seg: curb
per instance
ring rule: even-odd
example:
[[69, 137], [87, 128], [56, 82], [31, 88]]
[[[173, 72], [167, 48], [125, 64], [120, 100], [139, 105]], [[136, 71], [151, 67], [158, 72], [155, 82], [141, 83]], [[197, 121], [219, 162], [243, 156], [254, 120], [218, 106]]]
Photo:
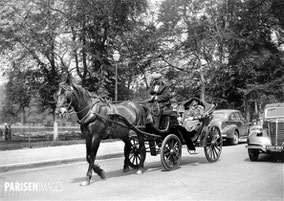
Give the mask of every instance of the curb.
[[[37, 168], [42, 167], [49, 166], [53, 166], [67, 164], [86, 161], [86, 157], [77, 157], [75, 158], [69, 158], [53, 160], [43, 161], [23, 163], [12, 164], [6, 165], [1, 165], [0, 168], [0, 173], [4, 173], [9, 171], [13, 171], [21, 169]], [[122, 157], [125, 154], [121, 153], [117, 153], [113, 154], [109, 154], [98, 156], [97, 155], [96, 160], [104, 160], [109, 159]]]

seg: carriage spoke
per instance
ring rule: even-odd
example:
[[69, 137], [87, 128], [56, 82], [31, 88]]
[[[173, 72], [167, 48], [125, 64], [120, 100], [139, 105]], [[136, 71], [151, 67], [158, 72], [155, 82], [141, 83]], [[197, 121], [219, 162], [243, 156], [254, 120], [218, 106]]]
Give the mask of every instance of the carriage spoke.
[[211, 155], [213, 155], [211, 147], [208, 147], [208, 151], [211, 159], [213, 156]]
[[166, 146], [165, 147], [164, 151], [166, 152], [170, 152], [170, 147]]
[[135, 162], [136, 158], [133, 154], [132, 160], [131, 160], [133, 164]]
[[216, 156], [215, 158], [217, 158], [218, 157], [220, 152], [217, 151], [215, 147], [214, 146], [213, 150]]
[[218, 128], [214, 126], [209, 130], [209, 132], [207, 135], [206, 143], [204, 148], [206, 157], [209, 162], [214, 162], [218, 160], [221, 154], [222, 146], [222, 137]]
[[132, 159], [134, 156], [134, 154], [130, 154], [129, 157], [129, 159]]
[[139, 155], [137, 155], [137, 159], [141, 160], [141, 156]]
[[138, 163], [138, 157], [135, 157], [135, 161], [137, 165]]
[[165, 152], [165, 156], [168, 157], [172, 154], [169, 152]]
[[211, 149], [212, 149], [212, 153], [213, 159], [216, 159], [218, 155], [216, 150], [215, 149], [214, 145]]

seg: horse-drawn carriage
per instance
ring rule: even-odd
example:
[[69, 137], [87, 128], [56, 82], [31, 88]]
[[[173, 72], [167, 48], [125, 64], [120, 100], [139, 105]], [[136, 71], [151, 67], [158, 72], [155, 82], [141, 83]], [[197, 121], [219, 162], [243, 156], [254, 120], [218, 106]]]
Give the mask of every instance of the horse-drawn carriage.
[[[86, 89], [67, 80], [66, 82], [61, 83], [55, 97], [57, 102], [56, 109], [57, 113], [63, 115], [70, 113], [72, 107], [78, 116], [78, 121], [81, 126], [81, 131], [86, 139], [87, 154], [86, 158], [89, 164], [86, 180], [81, 183], [81, 185], [89, 185], [92, 177], [92, 171], [96, 172], [101, 178], [105, 179], [105, 173], [95, 162], [96, 155], [101, 141], [111, 136], [114, 138], [120, 138], [125, 143], [124, 152], [124, 161], [123, 172], [129, 171], [129, 166], [138, 170], [137, 173], [142, 173], [143, 171], [146, 153], [149, 152], [153, 155], [160, 154], [161, 161], [165, 169], [170, 170], [176, 169], [179, 166], [182, 154], [182, 145], [186, 144], [189, 150], [195, 150], [195, 146], [203, 146], [207, 160], [210, 162], [214, 162], [218, 160], [221, 154], [222, 148], [222, 137], [220, 131], [217, 127], [209, 125], [212, 118], [212, 113], [215, 108], [215, 105], [204, 103], [205, 108], [205, 112], [200, 120], [202, 123], [202, 129], [196, 133], [189, 132], [177, 121], [178, 113], [172, 110], [163, 112], [161, 121], [158, 127], [151, 122], [147, 122], [147, 118], [151, 115], [148, 109], [143, 105], [131, 101], [127, 101], [117, 104], [113, 104], [98, 97], [94, 99]], [[191, 100], [184, 102], [185, 111], [188, 108]], [[128, 133], [135, 133], [131, 135]]]
[[[206, 102], [201, 102], [205, 107], [205, 111], [200, 120], [202, 124], [199, 130], [190, 132], [185, 129], [178, 120], [179, 115], [183, 116], [193, 100], [191, 99], [182, 103], [185, 110], [185, 112], [180, 113], [176, 111], [170, 110], [163, 113], [159, 127], [157, 129], [153, 124], [141, 125], [137, 128], [132, 128], [134, 132], [131, 132], [129, 137], [132, 144], [132, 148], [129, 157], [129, 165], [133, 168], [138, 168], [141, 158], [146, 157], [146, 152], [149, 152], [153, 157], [160, 153], [161, 163], [166, 170], [171, 170], [175, 169], [179, 166], [182, 154], [182, 146], [186, 144], [189, 154], [190, 150], [195, 151], [195, 146], [200, 146], [204, 147], [205, 156], [209, 162], [216, 162], [220, 157], [222, 149], [222, 137], [219, 128], [215, 126], [211, 126], [210, 122], [213, 117], [212, 114], [216, 106], [213, 104], [209, 104]], [[145, 144], [147, 148], [143, 150], [139, 149], [139, 144], [136, 133], [144, 135]]]

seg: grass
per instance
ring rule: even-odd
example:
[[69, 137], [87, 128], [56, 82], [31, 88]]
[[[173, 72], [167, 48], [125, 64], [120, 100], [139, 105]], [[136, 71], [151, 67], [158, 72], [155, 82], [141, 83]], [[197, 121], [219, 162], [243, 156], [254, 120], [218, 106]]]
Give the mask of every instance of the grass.
[[81, 140], [77, 140], [59, 141], [45, 141], [29, 142], [31, 143], [24, 141], [1, 141], [0, 144], [0, 149], [1, 151], [6, 150], [14, 150], [26, 148], [37, 148], [41, 147], [58, 146], [66, 145], [79, 144], [84, 144], [85, 142], [85, 140], [83, 139]]
[[[85, 144], [85, 139], [81, 139], [79, 140], [67, 140], [49, 141], [43, 141], [29, 142], [31, 143], [24, 141], [0, 141], [0, 151], [7, 150], [14, 150], [28, 148], [38, 148], [42, 147], [59, 146], [69, 145], [78, 144]], [[101, 142], [111, 142], [117, 140], [115, 139], [106, 139]]]

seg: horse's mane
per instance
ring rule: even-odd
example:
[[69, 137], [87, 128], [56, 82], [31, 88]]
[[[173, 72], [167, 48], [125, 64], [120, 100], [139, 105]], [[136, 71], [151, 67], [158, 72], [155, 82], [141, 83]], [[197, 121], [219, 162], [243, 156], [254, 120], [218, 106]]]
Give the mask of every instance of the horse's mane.
[[75, 95], [77, 99], [78, 100], [82, 99], [87, 102], [91, 99], [92, 99], [92, 95], [91, 94], [88, 90], [79, 85], [73, 84], [74, 89], [75, 93]]
[[110, 104], [111, 102], [108, 98], [104, 97], [101, 96], [96, 94], [92, 94], [91, 92], [79, 85], [77, 85], [73, 84], [74, 88], [76, 92], [75, 95], [77, 99], [78, 100], [82, 99], [87, 102], [91, 99], [93, 101], [99, 100], [104, 103], [106, 104]]

